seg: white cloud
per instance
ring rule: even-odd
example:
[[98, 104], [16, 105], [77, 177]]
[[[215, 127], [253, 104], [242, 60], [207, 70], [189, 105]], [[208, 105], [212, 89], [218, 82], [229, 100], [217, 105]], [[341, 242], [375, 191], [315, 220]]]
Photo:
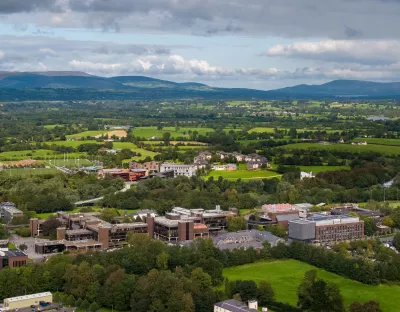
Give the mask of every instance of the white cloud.
[[57, 52], [52, 49], [48, 48], [40, 48], [39, 51], [43, 54], [52, 56], [56, 56], [58, 55]]
[[0, 58], [1, 60], [4, 56], [4, 53], [1, 49], [0, 51]]
[[353, 40], [325, 40], [317, 42], [297, 42], [287, 45], [276, 45], [267, 50], [263, 55], [270, 56], [276, 56], [300, 58], [315, 59], [331, 61], [371, 63], [390, 63], [400, 60], [400, 41], [394, 40], [369, 41]]

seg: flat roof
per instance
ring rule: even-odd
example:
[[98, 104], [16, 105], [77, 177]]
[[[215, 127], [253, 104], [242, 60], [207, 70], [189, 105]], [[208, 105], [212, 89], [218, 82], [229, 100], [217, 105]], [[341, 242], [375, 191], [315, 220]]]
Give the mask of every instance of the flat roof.
[[18, 249], [3, 249], [1, 250], [0, 251], [0, 256], [5, 257], [14, 257], [27, 256], [27, 254], [22, 251]]
[[162, 216], [160, 217], [155, 217], [154, 219], [155, 223], [158, 223], [164, 226], [169, 227], [178, 227], [178, 221], [181, 221], [179, 220], [175, 220], [167, 219], [166, 217]]
[[4, 299], [4, 301], [11, 302], [23, 301], [23, 300], [39, 298], [47, 296], [52, 296], [51, 292], [41, 292], [43, 293], [39, 293], [27, 295], [14, 297]]
[[66, 235], [75, 235], [73, 234], [79, 235], [88, 234], [92, 234], [92, 231], [85, 229], [78, 229], [74, 230], [66, 230]]

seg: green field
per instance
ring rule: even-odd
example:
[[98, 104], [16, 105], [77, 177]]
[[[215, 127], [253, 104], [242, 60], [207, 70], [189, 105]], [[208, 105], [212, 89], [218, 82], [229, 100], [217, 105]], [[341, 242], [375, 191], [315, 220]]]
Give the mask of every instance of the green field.
[[304, 172], [311, 172], [314, 174], [316, 174], [320, 172], [332, 171], [343, 170], [348, 170], [352, 169], [348, 166], [295, 166], [298, 167]]
[[[0, 161], [4, 160], [5, 161], [15, 161], [27, 159], [33, 159], [58, 158], [64, 158], [64, 154], [56, 154], [54, 151], [50, 150], [38, 149], [40, 150], [33, 150], [35, 151], [27, 150], [21, 151], [1, 152], [0, 155]], [[87, 156], [85, 155], [87, 154], [78, 152], [76, 153], [69, 153], [69, 157], [82, 157], [80, 158]]]
[[245, 170], [238, 170], [236, 171], [211, 171], [207, 177], [206, 175], [206, 178], [213, 177], [216, 179], [220, 176], [228, 180], [238, 180], [239, 178], [243, 180], [261, 179], [270, 178], [276, 177], [277, 178], [281, 177], [281, 175], [274, 171], [268, 170], [255, 170], [251, 171]]
[[103, 142], [98, 142], [94, 140], [79, 140], [75, 141], [53, 141], [43, 142], [46, 144], [50, 145], [50, 146], [54, 144], [54, 145], [61, 146], [67, 146], [71, 147], [76, 148], [80, 145], [85, 144], [103, 144]]
[[137, 137], [142, 137], [146, 138], [146, 139], [154, 136], [157, 137], [162, 138], [163, 134], [167, 132], [171, 133], [171, 138], [177, 138], [175, 137], [185, 136], [184, 133], [185, 132], [187, 137], [189, 131], [193, 131], [191, 132], [197, 131], [199, 135], [200, 134], [204, 135], [208, 132], [212, 132], [215, 131], [211, 128], [203, 128], [179, 127], [179, 129], [177, 132], [175, 127], [165, 127], [161, 130], [157, 130], [157, 128], [155, 127], [137, 127], [133, 129], [133, 134]]
[[257, 282], [263, 280], [270, 281], [275, 292], [277, 300], [295, 306], [297, 301], [297, 289], [303, 278], [306, 271], [313, 269], [318, 270], [318, 277], [333, 283], [339, 286], [346, 305], [348, 305], [355, 301], [365, 302], [371, 300], [375, 300], [379, 302], [383, 311], [388, 312], [395, 312], [399, 311], [400, 299], [400, 286], [394, 286], [382, 285], [376, 286], [366, 285], [317, 268], [302, 262], [294, 260], [283, 260], [285, 261], [262, 262], [247, 265], [224, 269], [223, 275], [230, 280], [253, 280]]
[[15, 168], [11, 169], [7, 169], [3, 171], [0, 171], [5, 173], [11, 176], [32, 176], [36, 175], [53, 174], [59, 173], [61, 172], [54, 168]]
[[393, 139], [375, 138], [367, 138], [365, 139], [357, 139], [353, 141], [356, 142], [360, 142], [365, 141], [369, 144], [386, 145], [396, 146], [400, 146], [400, 139]]
[[377, 144], [362, 145], [340, 144], [327, 144], [327, 145], [315, 143], [294, 143], [296, 144], [291, 144], [279, 147], [289, 151], [297, 149], [308, 149], [331, 150], [336, 150], [354, 152], [375, 152], [387, 155], [400, 155], [400, 146], [376, 145]]
[[84, 166], [91, 166], [92, 164], [92, 162], [87, 159], [81, 158], [69, 158], [67, 159], [51, 159], [47, 161], [48, 164], [53, 165], [60, 167], [62, 167], [73, 168], [78, 167], [78, 163], [79, 163], [79, 167]]

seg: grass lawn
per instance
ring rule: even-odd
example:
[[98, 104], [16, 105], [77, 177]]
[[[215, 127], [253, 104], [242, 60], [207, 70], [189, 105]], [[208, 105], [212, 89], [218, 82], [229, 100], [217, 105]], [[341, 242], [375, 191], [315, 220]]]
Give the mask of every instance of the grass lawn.
[[108, 132], [108, 130], [95, 130], [91, 131], [86, 131], [75, 134], [65, 136], [68, 138], [82, 138], [82, 137], [86, 138], [88, 136], [92, 137], [103, 134], [104, 132], [104, 134]]
[[49, 156], [50, 155], [54, 155], [54, 152], [50, 150], [38, 149], [40, 150], [31, 150], [17, 151], [1, 152], [0, 155], [0, 160], [18, 160], [29, 159], [42, 158], [42, 159]]
[[333, 283], [339, 286], [346, 305], [348, 305], [355, 301], [365, 302], [371, 300], [375, 300], [379, 302], [383, 311], [388, 312], [395, 312], [399, 311], [400, 299], [400, 286], [394, 286], [382, 285], [376, 286], [366, 285], [340, 276], [317, 268], [302, 262], [294, 260], [282, 260], [284, 261], [262, 262], [247, 265], [224, 269], [223, 275], [230, 280], [253, 280], [256, 282], [263, 280], [270, 281], [275, 292], [277, 300], [295, 306], [297, 301], [297, 289], [303, 278], [306, 271], [313, 269], [318, 270], [318, 277]]
[[207, 177], [206, 175], [206, 180], [210, 177], [214, 177], [214, 179], [218, 179], [219, 175], [228, 180], [238, 180], [239, 178], [243, 180], [261, 179], [277, 177], [277, 178], [281, 177], [281, 175], [274, 171], [268, 170], [253, 170], [255, 171], [241, 170], [240, 169], [236, 171], [211, 171]]
[[352, 169], [348, 166], [298, 166], [301, 170], [302, 171], [307, 172], [311, 172], [314, 174], [316, 174], [320, 172], [332, 171], [343, 170], [348, 170]]
[[400, 155], [400, 146], [376, 145], [377, 144], [362, 145], [340, 144], [327, 144], [327, 145], [315, 143], [294, 143], [296, 144], [291, 144], [279, 147], [289, 151], [297, 149], [305, 149], [328, 150], [337, 150], [353, 152], [375, 152], [380, 153], [386, 155]]
[[175, 127], [165, 127], [161, 130], [157, 130], [157, 128], [155, 127], [137, 127], [133, 129], [133, 134], [137, 137], [141, 137], [148, 138], [153, 136], [162, 138], [163, 134], [163, 133], [168, 132], [171, 134], [171, 138], [179, 137], [180, 136], [184, 136], [184, 131], [188, 137], [188, 133], [190, 129], [192, 132], [197, 131], [199, 135], [200, 134], [204, 135], [208, 132], [212, 132], [215, 131], [211, 128], [179, 127], [179, 131], [176, 131]]
[[98, 144], [102, 145], [104, 143], [102, 142], [98, 142], [94, 140], [80, 140], [76, 141], [51, 141], [45, 142], [45, 144], [52, 145], [62, 146], [66, 146], [76, 148], [81, 145], [84, 144]]
[[[78, 158], [75, 159], [75, 157], [73, 158], [69, 158], [69, 159], [64, 161], [64, 159], [56, 159], [54, 162], [54, 159], [49, 160], [49, 164], [54, 165], [60, 167], [64, 167], [71, 168], [78, 167]], [[92, 162], [86, 159], [80, 158], [79, 159], [79, 167], [84, 166], [91, 166], [92, 164]]]
[[14, 168], [12, 169], [7, 169], [3, 171], [5, 173], [11, 176], [25, 176], [27, 177], [37, 175], [52, 174], [56, 174], [61, 172], [54, 168]]
[[367, 138], [363, 139], [355, 139], [354, 142], [360, 142], [365, 141], [369, 144], [387, 145], [396, 146], [400, 146], [400, 139], [394, 139], [376, 138]]
[[43, 127], [46, 129], [53, 129], [58, 126], [61, 127], [65, 125], [59, 124], [54, 124], [52, 125], [44, 125]]

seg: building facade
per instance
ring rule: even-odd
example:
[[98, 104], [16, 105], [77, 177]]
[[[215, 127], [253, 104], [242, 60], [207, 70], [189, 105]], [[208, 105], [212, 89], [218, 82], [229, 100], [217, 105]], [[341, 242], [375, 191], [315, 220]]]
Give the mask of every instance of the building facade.
[[11, 221], [13, 218], [18, 217], [23, 217], [23, 213], [21, 210], [17, 209], [14, 203], [8, 202], [2, 202], [4, 203], [0, 203], [0, 218], [2, 218], [7, 222]]
[[7, 267], [13, 268], [27, 265], [28, 261], [28, 256], [22, 251], [18, 249], [13, 249], [3, 248], [5, 249], [0, 249], [0, 269]]
[[190, 165], [186, 165], [173, 163], [163, 163], [160, 167], [160, 171], [161, 173], [171, 171], [175, 172], [174, 173], [174, 177], [180, 176], [184, 176], [189, 177], [195, 176], [198, 168], [195, 164]]
[[364, 222], [355, 217], [342, 215], [338, 216], [334, 216], [314, 215], [314, 216], [303, 219], [292, 220], [288, 222], [289, 228], [289, 240], [297, 240], [307, 242], [312, 242], [324, 244], [329, 244], [341, 241], [360, 239], [364, 239]]
[[45, 293], [29, 294], [31, 295], [20, 296], [9, 298], [5, 298], [4, 301], [4, 309], [7, 311], [15, 310], [17, 309], [28, 308], [33, 305], [38, 306], [41, 301], [48, 302], [53, 302], [53, 297], [51, 293], [49, 292], [43, 292]]

